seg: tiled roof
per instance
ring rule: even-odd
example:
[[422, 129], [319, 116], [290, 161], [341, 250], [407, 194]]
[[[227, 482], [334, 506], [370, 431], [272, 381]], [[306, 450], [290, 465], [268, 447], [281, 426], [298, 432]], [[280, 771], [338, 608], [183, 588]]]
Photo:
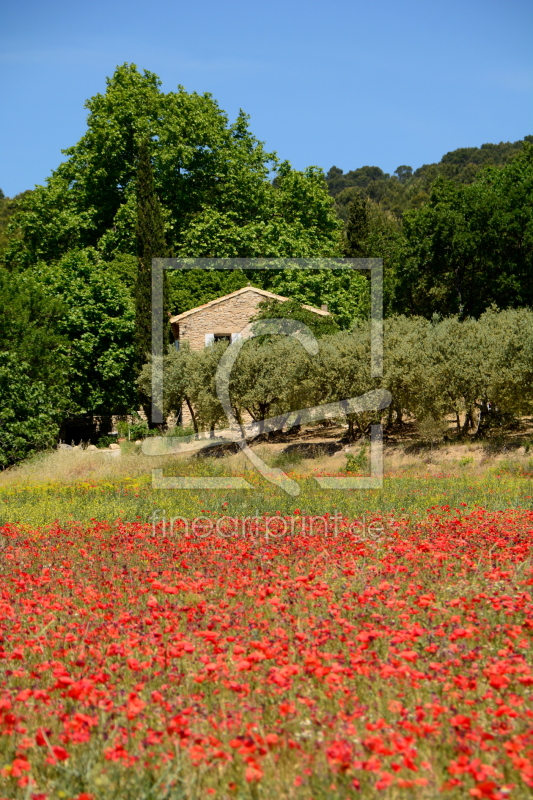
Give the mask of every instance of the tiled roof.
[[[246, 286], [234, 292], [211, 301], [198, 307], [194, 308], [175, 316], [171, 317], [170, 323], [177, 323], [190, 316], [198, 313], [208, 308], [210, 308], [231, 298], [247, 292], [251, 292], [262, 295], [266, 299], [271, 299], [284, 302], [291, 299], [262, 289], [251, 286]], [[321, 316], [328, 316], [330, 312], [302, 303], [302, 307]]]

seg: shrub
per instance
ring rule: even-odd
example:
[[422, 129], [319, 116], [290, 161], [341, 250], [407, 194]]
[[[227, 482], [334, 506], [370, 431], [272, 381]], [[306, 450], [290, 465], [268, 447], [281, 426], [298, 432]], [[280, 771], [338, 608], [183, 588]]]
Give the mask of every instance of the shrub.
[[303, 457], [298, 451], [294, 451], [292, 452], [281, 452], [272, 460], [272, 466], [281, 469], [289, 469], [292, 467], [297, 466], [302, 463]]
[[40, 381], [33, 381], [28, 376], [28, 366], [13, 353], [0, 353], [0, 467], [4, 468], [24, 459], [32, 453], [52, 447], [57, 440], [62, 416], [52, 392]]
[[117, 443], [117, 436], [105, 435], [99, 438], [97, 445], [100, 448], [105, 448], [109, 447], [109, 445], [113, 443]]
[[347, 461], [345, 469], [346, 472], [355, 472], [357, 473], [366, 471], [368, 467], [368, 450], [366, 446], [363, 446], [357, 454], [348, 453], [346, 457]]

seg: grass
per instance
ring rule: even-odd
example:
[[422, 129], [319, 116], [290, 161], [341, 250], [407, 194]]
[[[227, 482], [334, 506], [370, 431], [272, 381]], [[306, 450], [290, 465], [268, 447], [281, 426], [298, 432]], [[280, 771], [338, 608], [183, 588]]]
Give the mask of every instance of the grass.
[[[527, 463], [505, 457], [497, 464], [489, 460], [483, 470], [474, 466], [469, 455], [456, 462], [426, 465], [420, 461], [386, 472], [381, 490], [339, 491], [321, 489], [313, 478], [315, 474], [328, 474], [324, 468], [328, 462], [302, 461], [298, 454], [273, 456], [264, 447], [257, 452], [274, 466], [282, 467], [302, 487], [299, 496], [292, 497], [266, 481], [241, 454], [225, 458], [152, 458], [143, 456], [133, 444], [127, 442], [119, 459], [108, 453], [62, 451], [43, 455], [0, 476], [0, 522], [16, 522], [32, 526], [71, 521], [87, 522], [93, 519], [151, 520], [154, 512], [159, 511], [168, 517], [180, 515], [193, 518], [201, 514], [240, 516], [255, 514], [291, 513], [297, 507], [305, 514], [333, 514], [336, 510], [348, 517], [358, 517], [365, 511], [422, 515], [430, 508], [445, 506], [471, 509], [478, 505], [488, 509], [531, 508], [533, 489]], [[252, 490], [162, 490], [152, 488], [151, 472], [153, 468], [163, 469], [164, 475], [182, 475], [200, 477], [221, 477], [229, 474], [243, 475], [252, 486]], [[365, 452], [362, 448], [358, 454], [348, 456], [348, 466], [353, 470], [364, 469]], [[293, 458], [300, 459], [300, 465], [293, 465]]]

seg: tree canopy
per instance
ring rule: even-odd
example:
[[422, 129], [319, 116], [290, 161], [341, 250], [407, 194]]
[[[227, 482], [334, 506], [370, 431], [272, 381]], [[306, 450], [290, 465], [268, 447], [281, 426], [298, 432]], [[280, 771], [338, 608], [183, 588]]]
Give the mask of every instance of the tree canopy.
[[513, 142], [487, 143], [478, 148], [474, 147], [459, 148], [444, 155], [438, 163], [426, 164], [414, 170], [411, 166], [403, 165], [398, 166], [392, 175], [375, 166], [365, 166], [346, 172], [335, 166], [331, 167], [326, 176], [329, 192], [335, 199], [336, 208], [341, 218], [346, 219], [347, 214], [346, 209], [356, 193], [362, 197], [379, 204], [381, 208], [401, 217], [406, 210], [419, 207], [429, 199], [433, 182], [439, 177], [461, 184], [473, 183], [480, 170], [488, 166], [504, 167], [521, 151], [524, 142], [533, 142], [533, 136], [525, 136], [523, 140]]
[[181, 85], [176, 92], [162, 93], [160, 79], [150, 71], [139, 72], [134, 64], [124, 64], [107, 80], [107, 91], [88, 100], [87, 131], [77, 144], [64, 151], [67, 158], [52, 174], [45, 186], [41, 186], [20, 202], [21, 212], [16, 215], [21, 237], [13, 242], [6, 256], [8, 263], [29, 266], [40, 260], [55, 261], [74, 248], [96, 247], [107, 261], [118, 253], [136, 254], [136, 160], [141, 141], [149, 143], [155, 189], [163, 210], [166, 237], [171, 255], [204, 257], [305, 256], [332, 256], [341, 254], [341, 226], [335, 214], [322, 171], [315, 166], [299, 173], [286, 162], [280, 163], [274, 153], [268, 153], [249, 130], [247, 117], [242, 110], [232, 124], [210, 94], [187, 93]]
[[57, 438], [62, 420], [72, 408], [71, 387], [68, 377], [69, 363], [69, 341], [61, 330], [60, 318], [66, 309], [61, 299], [46, 291], [33, 275], [12, 273], [0, 267], [0, 469], [8, 466], [41, 449], [51, 446]]
[[504, 168], [489, 167], [482, 171], [471, 185], [462, 185], [440, 177], [434, 184], [429, 202], [419, 209], [406, 213], [403, 224], [403, 245], [398, 258], [395, 305], [397, 310], [427, 316], [438, 313], [444, 316], [454, 314], [478, 317], [493, 304], [503, 308], [533, 305], [533, 286], [531, 281], [533, 252], [533, 144], [525, 143], [521, 152]]

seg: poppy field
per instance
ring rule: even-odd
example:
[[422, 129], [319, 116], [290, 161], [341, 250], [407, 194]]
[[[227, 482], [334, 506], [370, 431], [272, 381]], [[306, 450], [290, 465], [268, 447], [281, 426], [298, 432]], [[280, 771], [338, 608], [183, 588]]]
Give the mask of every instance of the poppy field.
[[172, 532], [160, 522], [68, 523], [34, 527], [11, 523], [1, 526], [0, 665], [0, 799], [5, 800], [138, 800], [142, 798], [314, 798], [528, 798], [533, 791], [533, 669], [530, 656], [533, 627], [533, 512], [523, 509], [500, 511], [442, 506], [415, 522], [405, 516], [374, 515], [365, 529], [348, 517], [315, 525], [297, 509], [274, 520], [252, 519], [239, 526], [219, 524], [215, 536], [190, 532], [178, 521]]

